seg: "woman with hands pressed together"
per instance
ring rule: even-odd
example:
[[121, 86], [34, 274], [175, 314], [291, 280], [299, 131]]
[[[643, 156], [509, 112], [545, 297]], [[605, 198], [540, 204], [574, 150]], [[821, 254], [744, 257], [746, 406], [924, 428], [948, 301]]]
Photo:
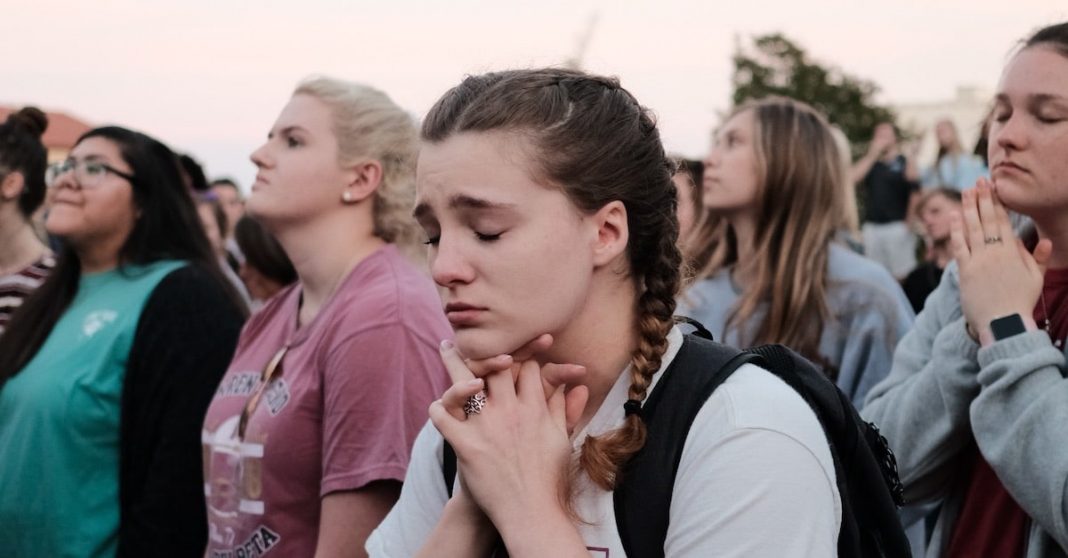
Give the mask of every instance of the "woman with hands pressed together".
[[[943, 506], [926, 556], [985, 556], [1030, 557], [1065, 556], [1068, 545], [1068, 512], [1065, 483], [1068, 474], [1068, 452], [1063, 451], [1063, 426], [1068, 420], [1068, 388], [1064, 343], [1068, 327], [1068, 135], [1068, 22], [1039, 30], [1009, 62], [1001, 78], [990, 125], [989, 155], [993, 182], [981, 178], [975, 189], [963, 193], [963, 214], [954, 220], [951, 241], [955, 259], [917, 320], [916, 327], [899, 344], [891, 376], [873, 389], [863, 414], [878, 423], [896, 453], [906, 498], [915, 502], [943, 500]], [[1018, 240], [1011, 227], [1006, 207], [1032, 218], [1038, 242]]]
[[[499, 72], [469, 77], [439, 100], [423, 122], [415, 215], [429, 238], [431, 271], [440, 287], [456, 342], [442, 344], [442, 357], [455, 384], [430, 409], [432, 423], [419, 434], [399, 502], [367, 542], [370, 556], [487, 556], [503, 546], [510, 556], [625, 556], [612, 505], [622, 466], [647, 442], [640, 406], [674, 360], [685, 338], [672, 321], [681, 272], [672, 170], [649, 112], [615, 80], [562, 69]], [[796, 392], [764, 370], [748, 363], [714, 392], [697, 415], [682, 453], [663, 550], [666, 556], [754, 555], [824, 556], [835, 554], [841, 511], [829, 449], [817, 419]], [[451, 498], [443, 473], [443, 442], [455, 448], [458, 472]]]

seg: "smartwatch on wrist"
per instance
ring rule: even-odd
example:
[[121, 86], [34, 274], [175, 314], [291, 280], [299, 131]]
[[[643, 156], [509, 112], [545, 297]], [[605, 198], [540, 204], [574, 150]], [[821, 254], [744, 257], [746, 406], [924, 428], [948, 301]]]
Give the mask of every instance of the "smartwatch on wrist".
[[991, 332], [996, 342], [1026, 332], [1026, 327], [1020, 314], [1016, 313], [991, 320], [989, 324]]

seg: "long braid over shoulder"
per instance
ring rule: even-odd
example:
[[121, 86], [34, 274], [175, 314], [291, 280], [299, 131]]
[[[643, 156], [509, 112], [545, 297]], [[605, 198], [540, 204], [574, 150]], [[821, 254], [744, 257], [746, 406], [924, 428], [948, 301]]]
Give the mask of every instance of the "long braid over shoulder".
[[[443, 96], [430, 111], [422, 125], [422, 138], [434, 144], [460, 132], [512, 131], [532, 140], [539, 177], [559, 186], [577, 208], [591, 214], [613, 201], [621, 201], [626, 207], [629, 239], [627, 247], [628, 271], [635, 284], [638, 343], [631, 358], [629, 399], [642, 401], [665, 352], [680, 281], [681, 256], [677, 248], [676, 192], [671, 177], [674, 167], [664, 152], [653, 115], [614, 79], [563, 69], [538, 69], [499, 72], [470, 76]], [[579, 464], [596, 484], [610, 491], [618, 484], [620, 467], [644, 445], [646, 430], [639, 414], [629, 414], [623, 427], [585, 442]]]

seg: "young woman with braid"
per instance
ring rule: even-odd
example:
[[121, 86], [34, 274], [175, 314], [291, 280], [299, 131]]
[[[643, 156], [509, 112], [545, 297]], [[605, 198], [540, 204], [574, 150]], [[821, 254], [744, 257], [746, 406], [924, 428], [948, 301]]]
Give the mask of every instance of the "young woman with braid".
[[[560, 69], [504, 71], [469, 77], [439, 100], [423, 122], [415, 214], [428, 237], [432, 275], [440, 287], [456, 343], [442, 343], [442, 357], [455, 383], [431, 408], [431, 422], [418, 437], [399, 502], [367, 542], [371, 557], [488, 556], [501, 543], [510, 556], [625, 556], [613, 509], [613, 490], [619, 486], [621, 468], [646, 442], [646, 428], [639, 407], [677, 356], [684, 337], [673, 321], [682, 258], [677, 248], [676, 191], [655, 123], [648, 111], [613, 79]], [[675, 485], [664, 552], [669, 557], [725, 555], [827, 556], [835, 553], [840, 519], [840, 500], [826, 440], [810, 407], [789, 387], [757, 366], [745, 365], [709, 398], [688, 433]], [[458, 475], [451, 499], [442, 473], [444, 440], [456, 451]]]
[[697, 272], [697, 280], [682, 299], [682, 313], [703, 323], [720, 341], [744, 347], [781, 342], [822, 366], [859, 409], [867, 390], [889, 373], [894, 347], [911, 325], [914, 314], [900, 287], [883, 268], [833, 240], [841, 223], [844, 171], [831, 129], [823, 117], [807, 105], [787, 99], [769, 99], [739, 106], [718, 131], [706, 160], [703, 179], [705, 215], [686, 244], [689, 263]]

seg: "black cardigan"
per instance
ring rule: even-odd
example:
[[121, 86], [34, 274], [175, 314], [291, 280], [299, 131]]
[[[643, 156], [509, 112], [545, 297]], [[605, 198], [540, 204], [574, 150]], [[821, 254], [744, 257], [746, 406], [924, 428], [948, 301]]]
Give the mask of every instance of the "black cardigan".
[[168, 274], [152, 292], [142, 312], [129, 355], [121, 400], [120, 465], [119, 477], [120, 499], [119, 557], [202, 557], [207, 543], [207, 526], [201, 444], [202, 421], [216, 389], [232, 358], [243, 321], [242, 315], [221, 285], [204, 270], [192, 264]]

